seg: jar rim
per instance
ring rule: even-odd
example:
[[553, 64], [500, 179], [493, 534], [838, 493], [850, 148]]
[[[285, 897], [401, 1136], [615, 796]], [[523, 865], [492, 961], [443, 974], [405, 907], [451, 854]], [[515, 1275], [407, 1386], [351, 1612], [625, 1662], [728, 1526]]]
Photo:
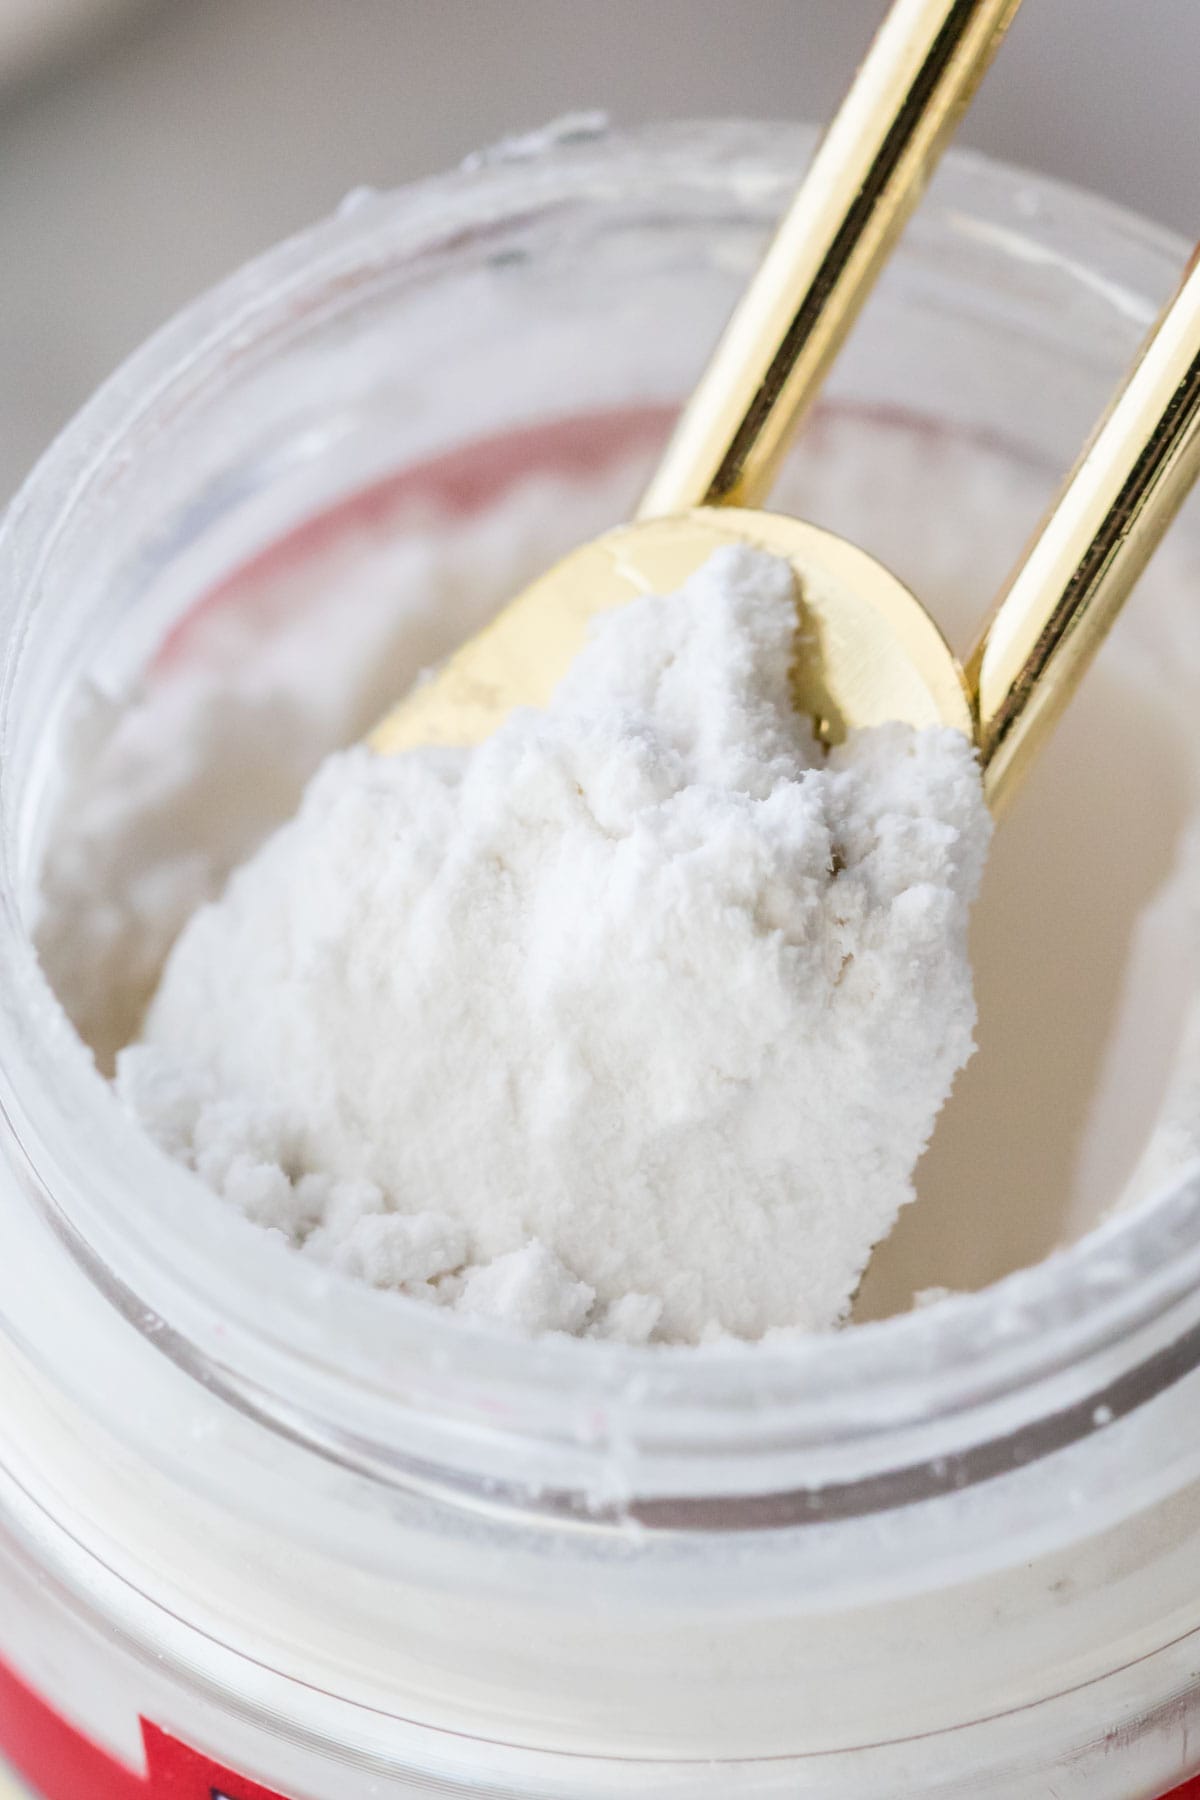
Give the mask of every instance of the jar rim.
[[[309, 1266], [217, 1202], [197, 1207], [195, 1178], [163, 1156], [128, 1121], [54, 1001], [23, 920], [29, 884], [11, 770], [0, 757], [0, 962], [11, 974], [0, 1026], [0, 1104], [21, 1153], [25, 1186], [90, 1276], [164, 1351], [276, 1430], [380, 1477], [509, 1496], [515, 1504], [594, 1518], [608, 1508], [669, 1526], [776, 1525], [870, 1511], [971, 1483], [1061, 1447], [1147, 1399], [1200, 1360], [1200, 1161], [1156, 1197], [1033, 1267], [929, 1309], [784, 1343], [646, 1349], [585, 1340], [517, 1338]], [[5, 741], [24, 631], [70, 509], [121, 449], [145, 409], [178, 384], [192, 385], [265, 314], [390, 234], [391, 250], [602, 187], [655, 190], [666, 178], [781, 202], [815, 139], [808, 126], [681, 123], [610, 137], [590, 115], [500, 147], [452, 173], [356, 203], [269, 252], [192, 303], [101, 387], [38, 464], [0, 526], [0, 607], [6, 647], [0, 682], [0, 741]], [[1097, 245], [1137, 249], [1166, 282], [1187, 256], [1176, 235], [1077, 189], [960, 151], [950, 154], [929, 206], [951, 231], [973, 216], [1044, 256], [1062, 212]], [[167, 1254], [128, 1205], [129, 1190], [152, 1195]], [[1111, 273], [1073, 264], [1074, 273], [1119, 294]], [[1148, 318], [1146, 298], [1130, 291], [1127, 306]]]

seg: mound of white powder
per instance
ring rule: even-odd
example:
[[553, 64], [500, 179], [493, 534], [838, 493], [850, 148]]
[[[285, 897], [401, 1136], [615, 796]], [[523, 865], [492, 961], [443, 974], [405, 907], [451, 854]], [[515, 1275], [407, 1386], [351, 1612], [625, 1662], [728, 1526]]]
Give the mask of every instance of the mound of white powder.
[[826, 759], [791, 706], [788, 677], [797, 619], [788, 566], [748, 550], [719, 554], [676, 596], [646, 598], [603, 621], [546, 713], [517, 713], [480, 749], [380, 757], [361, 747], [328, 759], [297, 812], [186, 926], [168, 961], [138, 1043], [119, 1058], [119, 1091], [163, 1146], [244, 1211], [315, 1255], [366, 1280], [522, 1327], [677, 1342], [831, 1326], [844, 1316], [870, 1251], [912, 1195], [912, 1170], [971, 1042], [974, 1014], [965, 933], [990, 831], [972, 751], [958, 733], [892, 727], [858, 734]]

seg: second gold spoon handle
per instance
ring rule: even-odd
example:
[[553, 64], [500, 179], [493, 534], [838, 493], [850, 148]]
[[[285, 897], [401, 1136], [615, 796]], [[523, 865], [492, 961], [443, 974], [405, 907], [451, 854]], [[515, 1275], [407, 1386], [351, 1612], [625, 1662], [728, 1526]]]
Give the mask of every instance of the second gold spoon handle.
[[1005, 801], [1078, 685], [1130, 591], [1200, 473], [1200, 254], [1198, 250], [1057, 499], [1024, 555], [966, 665], [967, 684], [977, 703], [979, 744], [989, 802], [994, 810]]
[[765, 500], [790, 441], [1014, 15], [1021, 0], [895, 0], [764, 259], [684, 413], [638, 512], [640, 519], [668, 515], [702, 504], [756, 505]]

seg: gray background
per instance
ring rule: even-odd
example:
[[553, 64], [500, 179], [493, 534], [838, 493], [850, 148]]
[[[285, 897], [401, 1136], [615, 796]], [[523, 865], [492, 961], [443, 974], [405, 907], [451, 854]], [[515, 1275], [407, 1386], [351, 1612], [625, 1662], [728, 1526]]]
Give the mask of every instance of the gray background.
[[[372, 0], [124, 0], [89, 0], [120, 16], [0, 71], [0, 495], [7, 492], [48, 437], [116, 360], [187, 297], [255, 250], [330, 207], [349, 186], [400, 182], [454, 162], [472, 148], [571, 109], [605, 107], [619, 123], [695, 114], [826, 117], [883, 11], [883, 0]], [[993, 153], [1101, 190], [1191, 234], [1200, 230], [1200, 0], [1028, 0], [966, 126], [963, 139]], [[0, 66], [5, 11], [37, 8], [38, 0], [0, 0]], [[40, 0], [42, 19], [65, 1]]]

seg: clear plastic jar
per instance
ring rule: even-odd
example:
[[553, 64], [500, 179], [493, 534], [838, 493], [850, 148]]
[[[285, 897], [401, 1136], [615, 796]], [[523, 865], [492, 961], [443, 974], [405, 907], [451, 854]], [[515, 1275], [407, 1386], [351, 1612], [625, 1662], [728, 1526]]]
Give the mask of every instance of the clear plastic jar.
[[[0, 1746], [54, 1800], [221, 1793], [233, 1800], [379, 1800], [390, 1795], [796, 1797], [848, 1800], [970, 1795], [1140, 1800], [1200, 1770], [1200, 1176], [984, 1292], [836, 1336], [724, 1355], [502, 1338], [287, 1261], [137, 1137], [53, 1002], [29, 941], [42, 851], [59, 787], [59, 731], [82, 674], [122, 678], [149, 663], [174, 622], [248, 561], [361, 490], [470, 445], [558, 421], [547, 440], [572, 460], [571, 420], [634, 419], [651, 437], [690, 383], [810, 149], [810, 134], [789, 128], [679, 127], [613, 141], [585, 125], [508, 147], [449, 178], [355, 204], [203, 298], [114, 377], [53, 448], [9, 513], [0, 543], [0, 970]], [[906, 420], [1036, 470], [1049, 492], [1184, 260], [1170, 237], [1062, 188], [955, 157], [909, 233], [831, 387], [832, 404]], [[1128, 642], [1160, 656], [1171, 600], [1127, 620]]]

